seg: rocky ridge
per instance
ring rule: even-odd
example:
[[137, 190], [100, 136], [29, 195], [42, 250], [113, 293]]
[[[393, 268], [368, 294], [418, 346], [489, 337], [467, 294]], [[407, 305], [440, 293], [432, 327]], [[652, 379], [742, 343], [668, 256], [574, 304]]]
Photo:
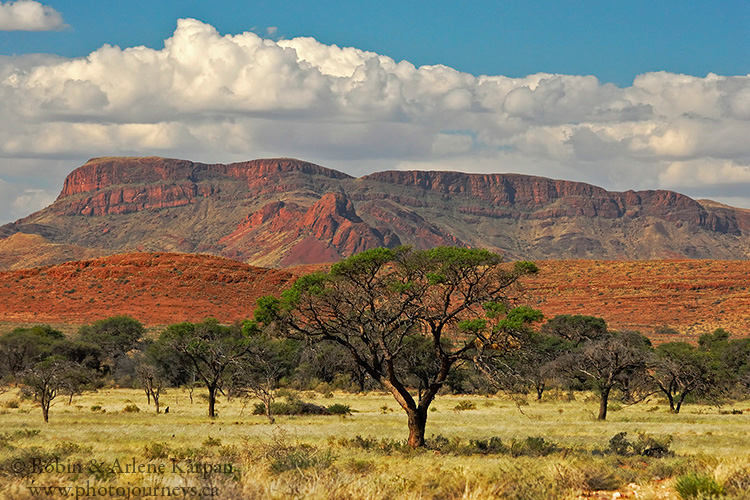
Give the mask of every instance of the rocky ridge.
[[437, 171], [385, 171], [358, 178], [310, 163], [288, 158], [259, 160], [223, 165], [150, 157], [146, 158], [96, 158], [70, 173], [57, 200], [49, 207], [0, 228], [0, 268], [17, 268], [29, 261], [15, 235], [35, 235], [43, 239], [36, 243], [69, 250], [50, 253], [45, 265], [80, 256], [92, 256], [133, 251], [173, 251], [219, 255], [257, 265], [278, 267], [334, 261], [367, 248], [408, 244], [420, 248], [449, 245], [489, 248], [510, 258], [547, 259], [607, 259], [628, 260], [670, 258], [749, 259], [750, 212], [664, 190], [611, 192], [589, 184], [515, 174], [471, 174]]

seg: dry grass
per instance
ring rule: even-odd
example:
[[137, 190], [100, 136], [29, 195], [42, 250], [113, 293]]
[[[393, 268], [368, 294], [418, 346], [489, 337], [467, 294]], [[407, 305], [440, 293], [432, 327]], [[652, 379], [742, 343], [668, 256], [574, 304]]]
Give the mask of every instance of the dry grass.
[[[365, 395], [335, 394], [331, 400], [316, 394], [314, 401], [320, 404], [345, 403], [357, 411], [351, 416], [277, 417], [277, 425], [270, 426], [263, 416], [251, 416], [252, 404], [222, 400], [215, 420], [205, 417], [206, 405], [196, 390], [194, 405], [183, 390], [172, 390], [162, 397], [162, 406], [170, 406], [170, 414], [156, 415], [140, 390], [110, 389], [78, 396], [70, 407], [58, 399], [51, 411], [50, 423], [44, 426], [39, 408], [12, 388], [0, 397], [0, 490], [0, 498], [34, 498], [27, 486], [110, 487], [129, 488], [131, 498], [152, 498], [135, 494], [145, 486], [204, 488], [219, 490], [218, 498], [451, 499], [513, 498], [517, 499], [578, 498], [598, 490], [619, 490], [624, 496], [638, 494], [638, 498], [676, 498], [673, 487], [677, 478], [690, 472], [712, 475], [734, 498], [742, 498], [738, 492], [750, 481], [750, 410], [741, 415], [720, 414], [717, 407], [687, 406], [680, 415], [667, 414], [665, 405], [652, 401], [613, 412], [607, 422], [595, 422], [596, 403], [579, 394], [576, 401], [549, 400], [518, 406], [516, 399], [497, 397], [440, 396], [429, 414], [427, 436], [440, 434], [453, 443], [468, 444], [470, 440], [498, 436], [505, 444], [536, 436], [558, 444], [558, 450], [546, 456], [524, 456], [469, 454], [427, 450], [416, 454], [362, 449], [345, 443], [359, 435], [392, 441], [406, 438], [406, 417], [389, 395], [373, 393]], [[634, 438], [639, 433], [674, 436], [672, 448], [678, 456], [663, 458], [616, 456], [604, 453], [612, 436], [623, 431]], [[20, 462], [28, 469], [35, 458], [56, 456], [59, 464], [85, 464], [81, 471], [15, 473], [7, 469]], [[115, 461], [165, 467], [166, 471], [108, 472]], [[225, 468], [205, 474], [190, 473], [185, 467], [197, 462]], [[460, 401], [474, 402], [476, 409], [455, 411]], [[121, 411], [133, 403], [142, 410], [136, 414]], [[97, 472], [90, 469], [91, 460], [107, 465]], [[745, 409], [750, 403], [742, 403], [733, 407]]]

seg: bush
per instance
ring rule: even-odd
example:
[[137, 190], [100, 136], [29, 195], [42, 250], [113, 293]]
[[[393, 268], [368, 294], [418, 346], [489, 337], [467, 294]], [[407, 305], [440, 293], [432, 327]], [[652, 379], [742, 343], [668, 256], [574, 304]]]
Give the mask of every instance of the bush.
[[748, 492], [750, 492], [750, 468], [742, 468], [735, 471], [727, 477], [724, 486], [727, 494], [734, 496], [739, 496]]
[[531, 436], [522, 441], [512, 440], [509, 450], [512, 457], [525, 456], [538, 457], [545, 456], [560, 450], [560, 449], [555, 443], [547, 441], [542, 437], [531, 437]]
[[163, 442], [153, 442], [144, 446], [144, 452], [143, 456], [149, 460], [164, 459], [168, 458], [170, 453], [170, 449], [167, 443]]
[[472, 410], [476, 409], [476, 405], [474, 402], [467, 400], [463, 400], [458, 403], [453, 409], [457, 412], [461, 411]]
[[0, 475], [10, 475], [22, 477], [28, 477], [38, 473], [38, 471], [57, 461], [62, 460], [72, 453], [78, 451], [84, 450], [85, 448], [73, 446], [64, 443], [54, 448], [54, 451], [48, 451], [38, 447], [25, 448], [19, 449], [0, 462]]
[[[286, 402], [275, 402], [271, 404], [271, 413], [277, 415], [331, 415], [328, 409], [322, 406], [311, 403], [304, 402], [294, 396], [288, 396]], [[265, 407], [263, 403], [255, 403], [253, 410], [253, 415], [265, 415]]]
[[140, 409], [136, 404], [132, 403], [127, 405], [122, 409], [123, 413], [139, 413]]
[[202, 444], [205, 447], [221, 446], [221, 439], [219, 438], [213, 438], [210, 436], [205, 440], [204, 440]]
[[707, 475], [701, 474], [691, 473], [677, 478], [675, 485], [675, 489], [682, 499], [688, 500], [693, 499], [698, 499], [702, 500], [719, 498], [725, 494], [723, 487], [712, 477]]
[[470, 445], [480, 453], [487, 454], [499, 454], [506, 453], [509, 451], [507, 446], [504, 445], [499, 437], [493, 437], [488, 440], [471, 440]]
[[338, 445], [344, 447], [378, 451], [385, 453], [401, 452], [409, 454], [415, 451], [407, 445], [406, 441], [402, 441], [385, 438], [378, 439], [373, 437], [364, 437], [357, 435], [354, 439], [342, 438], [338, 439]]
[[669, 449], [673, 439], [671, 435], [656, 436], [645, 433], [639, 433], [638, 438], [634, 441], [627, 440], [627, 432], [620, 432], [610, 439], [608, 449], [610, 453], [617, 455], [637, 455], [657, 458], [661, 458], [675, 455]]
[[286, 433], [282, 431], [274, 434], [272, 442], [264, 446], [264, 454], [266, 458], [270, 460], [269, 470], [273, 473], [281, 473], [286, 471], [299, 470], [316, 467], [314, 468], [324, 469], [330, 467], [335, 458], [330, 449], [323, 451], [313, 445], [297, 443], [292, 444], [288, 442]]
[[331, 405], [326, 408], [329, 414], [334, 415], [351, 415], [352, 411], [349, 405], [337, 403], [332, 405]]

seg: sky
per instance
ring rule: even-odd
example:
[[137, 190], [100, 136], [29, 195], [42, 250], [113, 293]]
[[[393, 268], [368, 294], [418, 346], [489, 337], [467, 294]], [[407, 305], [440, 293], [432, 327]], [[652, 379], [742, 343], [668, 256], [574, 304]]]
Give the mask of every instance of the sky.
[[487, 173], [513, 172], [587, 182], [613, 190], [664, 189], [750, 208], [750, 1], [603, 1], [598, 0], [431, 2], [202, 1], [0, 0], [0, 224], [20, 218], [53, 202], [66, 175], [93, 156], [154, 155], [208, 162], [229, 162], [271, 157], [296, 157], [355, 175], [390, 169], [429, 169]]

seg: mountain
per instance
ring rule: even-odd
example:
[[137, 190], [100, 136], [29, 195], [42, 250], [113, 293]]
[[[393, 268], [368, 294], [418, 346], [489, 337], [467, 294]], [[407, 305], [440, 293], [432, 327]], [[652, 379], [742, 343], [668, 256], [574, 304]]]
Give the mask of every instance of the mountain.
[[[75, 332], [75, 326], [116, 315], [127, 313], [151, 327], [185, 321], [198, 321], [211, 316], [228, 323], [251, 317], [258, 297], [277, 293], [290, 285], [296, 275], [325, 267], [309, 265], [283, 270], [259, 268], [224, 258], [206, 255], [142, 252], [111, 256], [31, 269], [0, 272], [0, 332], [21, 325], [49, 323]], [[750, 300], [746, 291], [750, 261], [685, 260], [625, 261], [567, 260], [563, 261], [538, 261], [540, 272], [523, 280], [522, 302], [542, 310], [547, 318], [560, 314], [585, 314], [603, 317], [612, 328], [641, 330], [655, 341], [696, 340], [699, 335], [721, 327], [738, 337], [746, 336], [750, 325]], [[666, 325], [678, 332], [666, 330]]]
[[589, 184], [515, 174], [472, 174], [438, 171], [385, 171], [358, 178], [314, 164], [293, 159], [269, 159], [229, 164], [206, 164], [169, 158], [94, 158], [68, 175], [59, 198], [49, 207], [0, 228], [0, 269], [17, 269], [32, 263], [51, 264], [72, 259], [135, 251], [207, 253], [269, 268], [331, 262], [368, 248], [406, 244], [421, 248], [449, 245], [489, 248], [512, 259], [589, 259], [632, 260], [675, 258], [748, 259], [750, 255], [750, 212], [709, 201], [698, 201], [674, 192], [660, 190], [611, 192]]

